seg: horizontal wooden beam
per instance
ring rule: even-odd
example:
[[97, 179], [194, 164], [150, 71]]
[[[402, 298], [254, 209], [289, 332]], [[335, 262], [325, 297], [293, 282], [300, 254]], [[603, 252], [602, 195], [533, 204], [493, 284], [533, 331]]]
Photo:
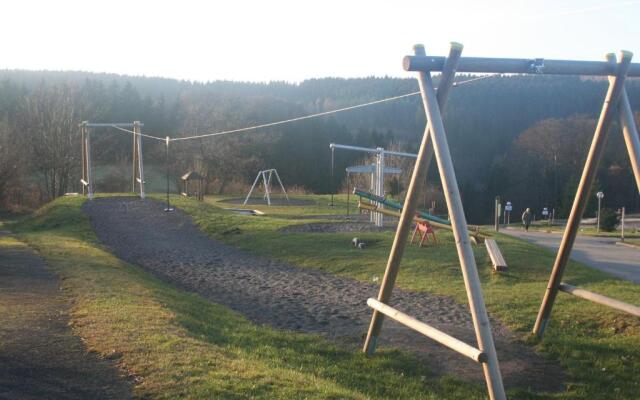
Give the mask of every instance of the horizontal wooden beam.
[[[135, 123], [95, 123], [83, 122], [85, 123], [80, 124], [90, 128], [105, 127], [123, 127], [123, 128], [136, 126], [136, 125]], [[145, 124], [141, 123], [137, 125], [141, 127]]]
[[640, 307], [614, 299], [565, 283], [560, 283], [559, 290], [587, 300], [625, 312], [635, 316], [640, 317]]
[[[458, 61], [457, 72], [468, 73], [490, 73], [523, 74], [570, 75], [608, 76], [615, 74], [615, 65], [605, 61], [584, 61], [562, 60], [528, 59], [463, 57]], [[403, 66], [406, 71], [442, 71], [445, 61], [445, 57], [418, 56], [405, 56], [403, 62]], [[640, 63], [632, 63], [629, 68], [628, 77], [640, 77]]]
[[427, 324], [397, 310], [373, 298], [369, 298], [367, 304], [372, 308], [392, 319], [424, 335], [449, 348], [477, 362], [482, 363], [486, 362], [487, 358], [486, 354], [480, 350], [465, 343]]

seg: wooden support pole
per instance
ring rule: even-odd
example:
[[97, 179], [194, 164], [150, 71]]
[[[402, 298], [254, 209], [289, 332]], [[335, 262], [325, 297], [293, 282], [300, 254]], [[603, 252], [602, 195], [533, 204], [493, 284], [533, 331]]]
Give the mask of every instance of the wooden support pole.
[[[143, 159], [142, 146], [141, 125], [139, 121], [134, 121], [134, 128], [136, 143], [136, 148], [137, 150], [136, 155], [138, 163], [137, 166], [138, 171], [138, 175], [137, 180], [139, 184], [140, 194], [141, 199], [145, 199], [145, 187], [144, 172]], [[134, 168], [135, 171], [135, 165]]]
[[86, 127], [87, 121], [83, 121], [80, 125], [81, 137], [81, 143], [82, 165], [82, 176], [81, 180], [82, 184], [82, 192], [83, 196], [86, 195], [86, 189], [85, 185], [86, 179], [86, 150], [85, 137]]
[[628, 313], [637, 317], [640, 317], [640, 307], [605, 296], [565, 283], [561, 283], [559, 286], [559, 290], [590, 301]]
[[91, 148], [90, 139], [91, 129], [87, 127], [85, 134], [85, 151], [87, 174], [86, 172], [88, 197], [90, 200], [94, 198], [93, 187], [92, 167], [91, 160]]
[[479, 349], [487, 354], [487, 362], [482, 364], [489, 396], [493, 400], [501, 400], [506, 398], [489, 319], [486, 310], [478, 273], [458, 185], [442, 119], [430, 73], [426, 72], [419, 72], [419, 78], [420, 90], [430, 129], [434, 150], [444, 194], [447, 204], [466, 290], [473, 323]]
[[619, 107], [619, 113], [625, 142], [628, 152], [638, 191], [640, 194], [640, 139], [635, 121], [626, 90], [624, 90], [621, 96]]
[[595, 177], [598, 165], [604, 151], [608, 131], [615, 116], [620, 97], [624, 90], [624, 84], [630, 64], [632, 53], [623, 51], [614, 76], [611, 80], [609, 86], [583, 171], [570, 214], [541, 305], [534, 327], [533, 332], [538, 336], [542, 336], [549, 320], [558, 289], [575, 240], [582, 216], [587, 203], [591, 187]]
[[[418, 197], [421, 187], [424, 183], [427, 170], [433, 156], [433, 150], [431, 142], [430, 128], [427, 124], [423, 137], [407, 193], [405, 201], [387, 263], [378, 298], [380, 302], [387, 303], [391, 296], [412, 223], [418, 204]], [[455, 76], [456, 66], [461, 54], [463, 47], [460, 43], [451, 43], [451, 47], [438, 89], [438, 101], [443, 109]], [[365, 342], [363, 350], [366, 354], [371, 354], [375, 351], [377, 339], [383, 324], [383, 315], [374, 310]], [[416, 55], [424, 55], [424, 48], [420, 45], [414, 47]]]
[[416, 319], [372, 298], [366, 302], [371, 308], [408, 327], [465, 356], [479, 363], [486, 363], [486, 354], [474, 347], [423, 322]]
[[[605, 61], [588, 61], [556, 60], [537, 58], [529, 59], [464, 57], [459, 60], [457, 72], [474, 73], [536, 74], [559, 75], [575, 75], [608, 76], [615, 75], [616, 68]], [[406, 71], [428, 71], [435, 72], [444, 70], [446, 59], [442, 57], [418, 55], [404, 57], [403, 66]], [[632, 77], [640, 77], [640, 64], [630, 64], [627, 76]]]
[[137, 147], [138, 143], [137, 138], [138, 135], [136, 135], [137, 127], [136, 123], [134, 122], [132, 137], [132, 183], [131, 192], [134, 193], [136, 192], [136, 179], [138, 175], [137, 172], [137, 152], [138, 154]]

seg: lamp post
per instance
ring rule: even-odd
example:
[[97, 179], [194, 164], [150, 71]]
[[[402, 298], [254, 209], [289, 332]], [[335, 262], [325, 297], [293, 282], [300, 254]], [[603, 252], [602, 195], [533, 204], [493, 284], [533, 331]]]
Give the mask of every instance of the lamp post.
[[600, 230], [600, 222], [601, 206], [601, 202], [604, 197], [604, 193], [602, 191], [598, 191], [600, 192], [597, 192], [596, 196], [598, 200], [598, 204], [597, 223], [597, 232], [601, 231]]

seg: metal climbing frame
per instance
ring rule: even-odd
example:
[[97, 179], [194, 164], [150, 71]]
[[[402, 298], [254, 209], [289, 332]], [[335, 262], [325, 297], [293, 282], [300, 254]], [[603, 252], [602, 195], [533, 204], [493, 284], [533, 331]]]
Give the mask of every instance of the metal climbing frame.
[[[339, 149], [364, 152], [377, 155], [374, 169], [371, 175], [371, 189], [374, 194], [380, 197], [384, 197], [384, 175], [390, 173], [387, 171], [393, 171], [385, 167], [385, 155], [416, 158], [417, 154], [386, 150], [381, 147], [375, 148], [369, 148], [357, 146], [343, 145], [334, 143], [330, 143], [329, 147], [332, 151], [332, 161], [333, 159], [333, 152], [335, 149]], [[371, 220], [376, 226], [381, 227], [383, 226], [383, 214], [379, 212], [371, 212]], [[379, 208], [383, 208], [383, 204], [377, 203], [376, 204]]]
[[133, 170], [132, 173], [132, 192], [136, 192], [136, 183], [138, 186], [141, 199], [145, 199], [145, 188], [141, 134], [141, 128], [145, 125], [138, 121], [131, 123], [91, 123], [87, 121], [83, 121], [80, 125], [82, 148], [82, 177], [81, 182], [83, 186], [83, 195], [87, 195], [89, 199], [93, 199], [94, 193], [93, 171], [91, 159], [91, 133], [94, 128], [133, 128], [132, 134], [133, 140], [132, 163]]
[[[418, 72], [420, 90], [428, 121], [417, 159], [377, 300], [369, 299], [368, 304], [374, 309], [371, 322], [364, 346], [364, 351], [369, 354], [374, 352], [385, 315], [482, 364], [490, 399], [505, 399], [505, 394], [502, 379], [468, 231], [466, 221], [441, 115], [456, 72], [589, 75], [612, 76], [609, 88], [594, 140], [569, 222], [540, 313], [548, 318], [555, 295], [560, 287], [560, 279], [568, 258], [604, 143], [618, 100], [622, 98], [620, 108], [627, 146], [640, 191], [640, 146], [636, 129], [623, 85], [625, 76], [640, 76], [640, 64], [630, 65], [631, 53], [623, 52], [620, 62], [616, 64], [611, 56], [604, 62], [527, 59], [461, 58], [462, 45], [452, 43], [448, 58], [426, 56], [423, 46], [415, 46], [415, 56], [406, 56], [403, 62], [405, 70]], [[477, 340], [478, 348], [469, 345], [392, 308], [388, 305], [396, 278], [413, 217], [416, 211], [419, 190], [434, 153], [437, 164], [448, 208]], [[430, 72], [443, 71], [437, 92], [433, 87]], [[586, 295], [582, 290], [565, 285], [563, 290], [584, 298], [595, 297]], [[598, 303], [606, 303], [602, 298], [598, 298]], [[628, 305], [616, 308], [628, 310]]]

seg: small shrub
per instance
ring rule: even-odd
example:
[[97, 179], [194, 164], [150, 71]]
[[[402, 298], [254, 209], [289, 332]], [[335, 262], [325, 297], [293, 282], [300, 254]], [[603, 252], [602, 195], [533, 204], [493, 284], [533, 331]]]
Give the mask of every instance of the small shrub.
[[604, 231], [609, 232], [614, 231], [619, 222], [619, 218], [616, 212], [609, 208], [602, 208], [600, 214], [600, 229]]

